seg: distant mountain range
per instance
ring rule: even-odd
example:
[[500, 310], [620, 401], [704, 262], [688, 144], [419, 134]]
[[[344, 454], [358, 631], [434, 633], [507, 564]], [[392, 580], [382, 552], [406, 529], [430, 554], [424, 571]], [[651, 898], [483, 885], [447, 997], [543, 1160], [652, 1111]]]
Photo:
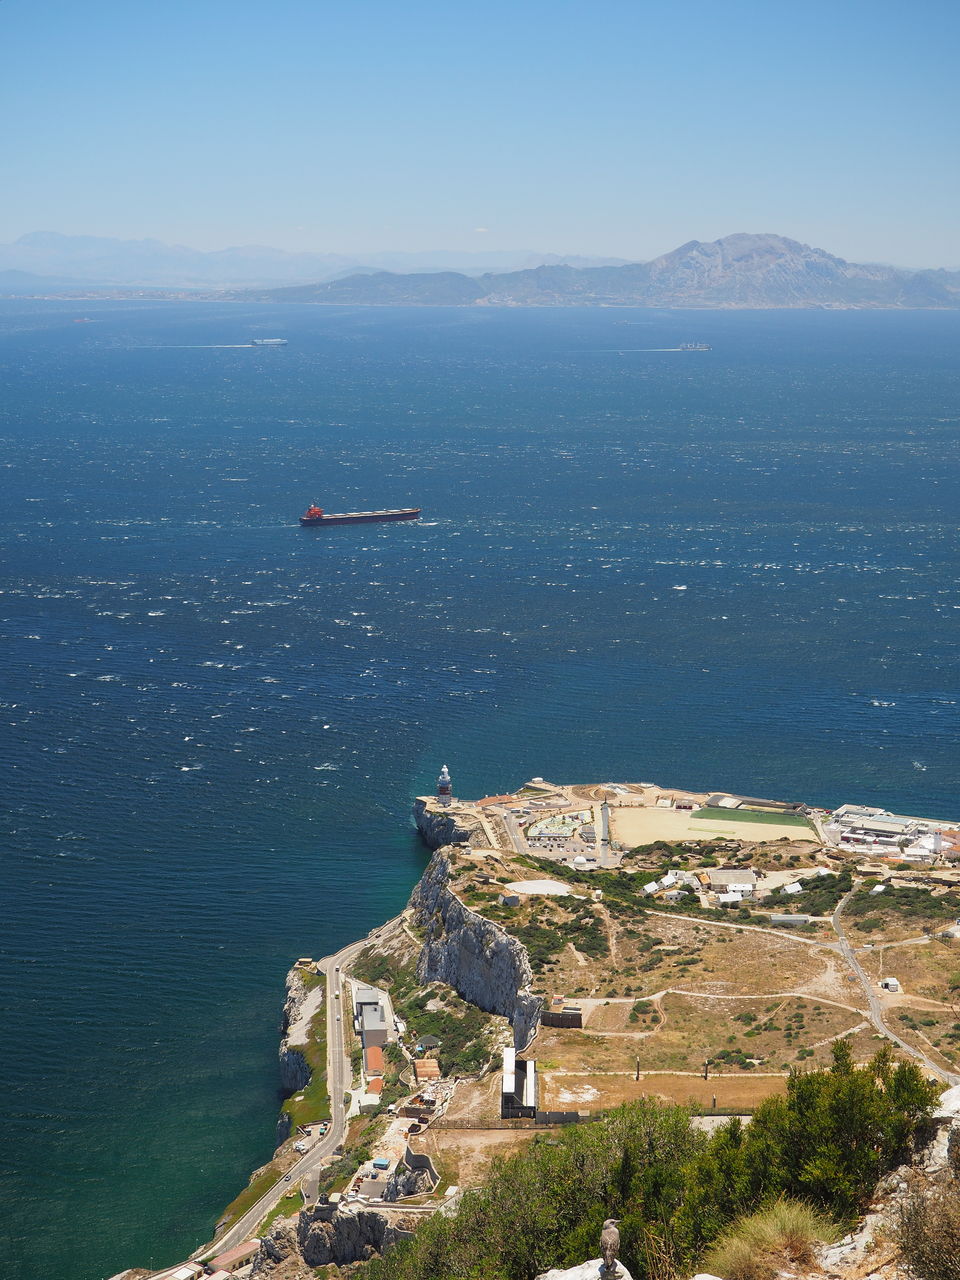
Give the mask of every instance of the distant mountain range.
[[346, 275], [376, 271], [414, 271], [422, 273], [454, 270], [466, 275], [535, 267], [542, 264], [619, 265], [624, 259], [563, 257], [524, 251], [390, 253], [382, 252], [351, 256], [339, 254], [296, 253], [260, 246], [246, 246], [208, 252], [152, 240], [125, 240], [36, 231], [0, 248], [0, 287], [5, 292], [52, 287], [74, 287], [195, 289], [265, 287], [328, 281]]
[[35, 233], [0, 248], [0, 293], [17, 296], [57, 293], [128, 295], [149, 289], [159, 296], [182, 296], [186, 292], [229, 300], [381, 305], [532, 306], [646, 306], [688, 308], [960, 308], [960, 271], [903, 269], [879, 264], [857, 264], [774, 234], [736, 234], [711, 242], [692, 241], [646, 263], [527, 253], [375, 253], [356, 260], [334, 254], [299, 254], [255, 246], [207, 252], [151, 241], [129, 241]]
[[692, 308], [960, 308], [960, 272], [901, 269], [883, 265], [850, 263], [829, 253], [774, 234], [735, 234], [710, 243], [692, 241], [649, 262], [599, 266], [543, 265], [528, 269], [470, 277], [456, 272], [399, 274], [385, 272], [351, 276], [326, 283], [245, 293], [244, 297], [275, 301], [384, 305], [637, 306]]

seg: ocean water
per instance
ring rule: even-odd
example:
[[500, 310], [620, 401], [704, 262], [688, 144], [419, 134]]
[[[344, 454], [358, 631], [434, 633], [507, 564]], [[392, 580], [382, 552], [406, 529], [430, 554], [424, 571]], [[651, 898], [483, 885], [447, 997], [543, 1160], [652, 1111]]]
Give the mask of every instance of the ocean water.
[[[272, 1151], [277, 1102], [276, 1049], [284, 972], [298, 955], [328, 953], [400, 908], [426, 859], [409, 823], [410, 804], [447, 762], [462, 795], [503, 791], [536, 774], [560, 780], [647, 780], [820, 802], [865, 801], [946, 818], [960, 816], [958, 733], [960, 314], [354, 309], [211, 304], [0, 302], [0, 419], [2, 863], [2, 1274], [12, 1280], [98, 1280], [126, 1266], [176, 1262], [209, 1236], [219, 1211]], [[300, 531], [295, 517], [311, 500], [334, 510], [421, 504], [420, 524]], [[710, 342], [708, 353], [659, 351], [685, 341]], [[282, 349], [231, 346], [282, 334]]]

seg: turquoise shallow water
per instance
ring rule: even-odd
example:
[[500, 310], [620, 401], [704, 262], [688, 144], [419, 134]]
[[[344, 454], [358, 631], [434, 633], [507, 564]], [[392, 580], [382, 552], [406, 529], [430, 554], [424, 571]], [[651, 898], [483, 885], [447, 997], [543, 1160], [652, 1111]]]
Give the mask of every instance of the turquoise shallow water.
[[[503, 790], [534, 774], [561, 779], [645, 779], [831, 803], [852, 799], [958, 817], [958, 315], [946, 313], [724, 313], [389, 310], [138, 304], [1, 303], [2, 546], [2, 912], [4, 1129], [0, 1170], [4, 1275], [21, 1280], [92, 1280], [130, 1265], [176, 1261], [208, 1236], [219, 1210], [271, 1151], [276, 1111], [276, 1047], [283, 974], [298, 954], [325, 954], [398, 909], [425, 862], [408, 820], [411, 800], [447, 761], [463, 795]], [[421, 504], [421, 524], [301, 532], [294, 518], [313, 499], [332, 509]], [[281, 333], [291, 342], [276, 350], [219, 346]], [[708, 341], [712, 352], [681, 354], [648, 349]], [[50, 1209], [62, 1230], [34, 1233]]]

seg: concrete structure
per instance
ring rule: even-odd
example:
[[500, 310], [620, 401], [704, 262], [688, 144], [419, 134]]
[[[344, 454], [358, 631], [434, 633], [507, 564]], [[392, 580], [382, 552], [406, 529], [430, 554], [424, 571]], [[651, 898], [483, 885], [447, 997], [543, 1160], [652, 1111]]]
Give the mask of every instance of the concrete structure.
[[365, 1050], [374, 1046], [384, 1046], [388, 1039], [388, 1028], [386, 1012], [382, 1005], [372, 1006], [367, 1005], [362, 1008], [360, 1019], [360, 1032]]
[[203, 1267], [196, 1263], [184, 1263], [168, 1276], [168, 1280], [194, 1280], [203, 1274]]
[[563, 996], [552, 996], [549, 1005], [545, 1007], [541, 1015], [541, 1024], [547, 1026], [575, 1028], [582, 1028], [583, 1024], [582, 1015], [582, 1010], [579, 1005], [568, 1003]]
[[537, 1114], [537, 1101], [538, 1089], [535, 1061], [518, 1059], [514, 1047], [504, 1047], [503, 1052], [503, 1063], [501, 1097], [501, 1119], [535, 1119]]
[[707, 870], [709, 889], [717, 893], [729, 893], [752, 894], [756, 887], [758, 880], [757, 874], [748, 868], [723, 868]]
[[417, 1060], [413, 1063], [415, 1078], [418, 1084], [427, 1081], [439, 1079], [441, 1075], [439, 1063], [435, 1058]]
[[739, 796], [729, 794], [717, 793], [707, 797], [706, 808], [716, 807], [728, 809], [743, 809], [757, 812], [802, 815], [808, 811], [807, 806], [800, 802], [789, 802]]
[[882, 989], [891, 992], [899, 992], [901, 988], [899, 981], [894, 977], [886, 977], [881, 980], [879, 984]]
[[797, 927], [808, 924], [811, 920], [811, 916], [807, 914], [778, 914], [770, 913], [768, 917], [770, 925], [785, 927]]
[[379, 989], [359, 983], [353, 983], [352, 987], [355, 1016], [359, 1017], [364, 1006], [379, 1006], [382, 1002], [382, 993]]

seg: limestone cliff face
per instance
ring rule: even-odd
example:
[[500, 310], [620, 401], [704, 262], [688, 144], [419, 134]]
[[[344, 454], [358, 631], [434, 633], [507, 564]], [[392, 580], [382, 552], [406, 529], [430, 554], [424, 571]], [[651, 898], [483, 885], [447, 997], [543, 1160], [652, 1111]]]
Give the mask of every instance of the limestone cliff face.
[[482, 829], [478, 824], [471, 822], [465, 823], [462, 816], [454, 812], [439, 812], [429, 808], [423, 798], [418, 798], [414, 805], [414, 820], [423, 839], [432, 850], [446, 845], [459, 843], [484, 844], [485, 838]]
[[263, 1240], [251, 1274], [251, 1280], [279, 1280], [280, 1276], [297, 1276], [296, 1267], [316, 1268], [333, 1263], [341, 1265], [368, 1260], [381, 1254], [400, 1240], [408, 1238], [412, 1232], [390, 1222], [385, 1215], [369, 1209], [333, 1213], [329, 1205], [319, 1204], [302, 1210], [295, 1222], [291, 1219], [277, 1221]]
[[537, 1027], [543, 1000], [531, 993], [531, 970], [526, 948], [497, 925], [464, 906], [449, 887], [450, 860], [444, 848], [437, 850], [410, 898], [416, 921], [427, 933], [418, 963], [418, 979], [425, 984], [440, 980], [455, 989], [462, 998], [488, 1012], [508, 1017], [513, 1028], [515, 1045], [519, 1050], [527, 1046]]
[[[288, 1034], [290, 1027], [296, 1024], [309, 993], [299, 969], [292, 968], [286, 978], [286, 996], [281, 1019], [282, 1038], [279, 1050], [279, 1069], [281, 1090], [287, 1095], [300, 1091], [309, 1084], [312, 1073], [307, 1061], [297, 1048], [290, 1045]], [[291, 1135], [290, 1117], [282, 1113], [278, 1120], [276, 1139], [278, 1147]]]
[[261, 1242], [260, 1250], [254, 1261], [250, 1280], [312, 1280], [315, 1274], [313, 1268], [308, 1265], [300, 1253], [296, 1221], [291, 1219], [278, 1219]]

